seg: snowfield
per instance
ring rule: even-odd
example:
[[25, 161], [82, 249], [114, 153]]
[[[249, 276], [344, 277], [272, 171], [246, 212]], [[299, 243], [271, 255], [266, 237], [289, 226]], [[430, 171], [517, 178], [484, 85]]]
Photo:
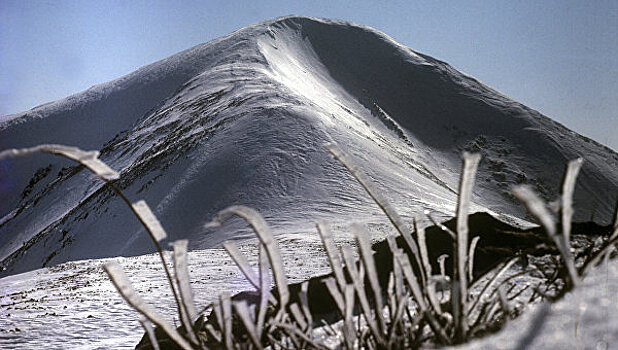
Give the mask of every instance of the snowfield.
[[[0, 279], [0, 348], [23, 349], [45, 348], [52, 349], [133, 349], [143, 335], [143, 330], [138, 321], [139, 314], [121, 298], [100, 265], [112, 259], [93, 259], [66, 263]], [[529, 306], [522, 316], [508, 324], [501, 332], [455, 348], [460, 349], [524, 349], [526, 344], [528, 349], [618, 349], [618, 293], [618, 263], [613, 261], [602, 265], [587, 276], [580, 287], [555, 304], [542, 303]], [[233, 292], [252, 289], [224, 250], [214, 248], [189, 252], [190, 277], [196, 304], [202, 307], [215, 300], [223, 289]], [[113, 259], [121, 264], [139, 293], [169, 320], [179, 324], [176, 308], [157, 256], [150, 254], [137, 257]], [[292, 282], [331, 271], [319, 240], [300, 239], [297, 235], [279, 237], [288, 276]], [[250, 262], [255, 264], [257, 254], [255, 242], [248, 241], [240, 247], [251, 258]], [[345, 235], [338, 235], [338, 244], [350, 244]], [[382, 237], [383, 233], [374, 231], [375, 237]], [[528, 283], [523, 277], [520, 283]]]
[[[0, 279], [0, 348], [25, 349], [133, 349], [142, 337], [143, 329], [138, 321], [138, 314], [120, 297], [101, 265], [111, 259], [94, 259], [71, 262]], [[215, 300], [223, 290], [235, 292], [250, 289], [250, 285], [241, 274], [223, 249], [209, 249], [191, 252], [189, 257], [191, 281], [197, 305], [202, 307]], [[150, 254], [137, 257], [115, 258], [123, 267], [139, 293], [169, 320], [173, 320], [178, 324], [176, 307], [157, 255]], [[301, 242], [304, 248], [314, 247], [314, 251], [308, 250], [301, 254], [292, 248], [300, 243], [296, 240], [282, 246], [288, 246], [286, 260], [294, 262], [298, 256], [309, 263], [290, 269], [292, 279], [299, 280], [307, 277], [310, 272], [326, 272], [328, 267], [325, 255], [321, 261], [315, 258], [315, 250], [319, 249], [320, 242]], [[254, 252], [255, 245], [248, 244], [243, 247], [243, 251]]]
[[[241, 290], [246, 284], [219, 248], [224, 239], [244, 240], [253, 236], [239, 219], [217, 230], [203, 228], [216, 212], [230, 205], [245, 205], [258, 209], [282, 240], [292, 279], [301, 279], [323, 272], [324, 265], [312, 254], [319, 246], [313, 223], [320, 220], [342, 227], [353, 221], [381, 227], [386, 220], [358, 183], [322, 146], [332, 141], [347, 152], [404, 217], [409, 218], [428, 210], [441, 219], [454, 215], [462, 151], [480, 152], [483, 156], [472, 198], [474, 211], [487, 211], [511, 223], [530, 225], [524, 209], [508, 191], [513, 184], [529, 184], [548, 201], [556, 199], [564, 166], [571, 158], [584, 157], [575, 193], [575, 220], [610, 224], [618, 193], [618, 154], [488, 87], [443, 62], [404, 47], [376, 29], [340, 21], [292, 16], [255, 24], [144, 67], [124, 77], [22, 113], [0, 118], [0, 149], [28, 147], [43, 143], [63, 144], [101, 152], [101, 159], [122, 175], [117, 183], [132, 201], [145, 199], [170, 235], [162, 245], [184, 237], [190, 241], [191, 276], [198, 304], [203, 306], [224, 290]], [[102, 263], [118, 256], [139, 291], [171, 317], [174, 311], [149, 238], [122, 201], [84, 169], [46, 154], [0, 161], [0, 347], [47, 348], [133, 348], [142, 334], [134, 312], [120, 299], [100, 267]], [[616, 287], [616, 264], [610, 263], [602, 280], [600, 270], [588, 278], [591, 283], [571, 296], [584, 300], [576, 337], [589, 347], [605, 328], [593, 328], [608, 316], [615, 330], [616, 299], [593, 286]], [[547, 319], [570, 317], [568, 308], [555, 304]], [[518, 319], [505, 334], [517, 337], [526, 332]], [[386, 231], [373, 229], [375, 239]]]

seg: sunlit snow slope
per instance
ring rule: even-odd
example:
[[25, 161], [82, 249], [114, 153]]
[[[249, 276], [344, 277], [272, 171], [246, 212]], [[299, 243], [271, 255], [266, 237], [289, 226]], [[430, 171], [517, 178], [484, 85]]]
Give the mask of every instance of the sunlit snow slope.
[[[507, 192], [512, 184], [529, 183], [548, 200], [556, 198], [565, 162], [581, 155], [585, 160], [575, 193], [577, 219], [609, 223], [618, 190], [618, 154], [568, 129], [459, 72], [447, 64], [407, 48], [374, 29], [344, 22], [300, 17], [285, 17], [253, 25], [211, 42], [205, 43], [143, 68], [127, 76], [21, 114], [4, 117], [0, 122], [0, 149], [31, 146], [42, 143], [57, 143], [101, 150], [102, 159], [122, 174], [118, 183], [132, 200], [145, 199], [159, 216], [171, 239], [189, 238], [193, 249], [211, 247], [224, 239], [244, 237], [240, 222], [215, 232], [202, 228], [215, 212], [235, 203], [252, 206], [264, 214], [277, 232], [309, 232], [313, 221], [382, 220], [377, 207], [347, 172], [322, 148], [325, 142], [335, 142], [351, 156], [406, 217], [428, 209], [443, 215], [453, 215], [462, 150], [479, 151], [484, 155], [475, 190], [475, 210], [488, 210], [524, 219], [524, 211]], [[143, 231], [121, 201], [83, 169], [51, 156], [42, 155], [0, 162], [0, 259], [5, 275], [77, 259], [142, 254], [154, 249]]]

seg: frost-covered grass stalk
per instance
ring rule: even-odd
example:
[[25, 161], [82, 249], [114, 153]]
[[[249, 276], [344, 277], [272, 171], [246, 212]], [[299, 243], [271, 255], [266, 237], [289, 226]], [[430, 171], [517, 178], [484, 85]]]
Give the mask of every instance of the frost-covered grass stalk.
[[[515, 187], [512, 192], [525, 206], [529, 212], [541, 225], [548, 236], [554, 243], [560, 253], [561, 260], [555, 267], [556, 272], [547, 285], [544, 292], [537, 288], [537, 293], [554, 300], [561, 297], [567, 292], [576, 287], [592, 266], [596, 266], [603, 258], [610, 255], [616, 248], [618, 241], [618, 206], [617, 204], [612, 234], [596, 251], [584, 257], [583, 261], [578, 264], [571, 251], [570, 243], [573, 195], [577, 176], [581, 168], [583, 159], [579, 158], [567, 163], [562, 183], [562, 194], [560, 198], [559, 217], [559, 225], [548, 206], [529, 186], [523, 185]], [[550, 295], [545, 292], [551, 287], [556, 290], [554, 295]], [[563, 281], [562, 285], [556, 286], [555, 280]]]
[[[165, 258], [159, 242], [168, 236], [166, 232], [146, 202], [142, 200], [132, 203], [124, 193], [112, 182], [121, 176], [98, 158], [99, 151], [84, 151], [75, 147], [53, 144], [43, 144], [31, 148], [15, 149], [10, 149], [0, 152], [0, 160], [14, 157], [23, 156], [35, 153], [47, 153], [61, 156], [81, 164], [102, 180], [124, 201], [145, 229], [152, 241], [158, 253], [177, 306], [178, 312], [185, 327], [192, 328], [187, 318], [188, 312], [186, 304], [181, 302], [171, 274], [167, 266]], [[139, 310], [145, 305], [133, 291], [131, 285], [119, 266], [112, 264], [104, 267], [120, 293], [128, 302], [148, 319], [163, 329], [171, 339], [180, 339], [171, 331], [176, 331], [172, 326], [161, 324], [162, 318], [158, 317], [151, 318], [154, 314], [149, 310]]]
[[[481, 155], [464, 153], [457, 208], [457, 232], [452, 232], [444, 226], [440, 226], [454, 238], [453, 255], [454, 272], [450, 288], [450, 303], [442, 303], [437, 295], [437, 285], [445, 285], [447, 279], [442, 268], [440, 274], [433, 273], [428, 257], [424, 230], [415, 226], [414, 231], [401, 219], [389, 203], [346, 154], [335, 145], [330, 144], [325, 147], [345, 166], [384, 212], [403, 239], [405, 247], [398, 247], [395, 237], [388, 237], [389, 246], [393, 254], [393, 270], [390, 277], [396, 288], [387, 291], [388, 310], [394, 317], [385, 326], [372, 320], [368, 313], [364, 313], [366, 321], [372, 331], [373, 339], [369, 342], [361, 342], [362, 347], [373, 348], [403, 348], [419, 346], [429, 339], [434, 343], [447, 345], [463, 342], [479, 333], [483, 333], [486, 329], [495, 327], [494, 323], [501, 322], [508, 314], [506, 306], [496, 297], [480, 301], [487, 291], [494, 296], [498, 289], [492, 290], [492, 284], [508, 267], [501, 270], [489, 272], [488, 278], [481, 277], [476, 281], [488, 281], [482, 293], [472, 302], [471, 290], [474, 250], [478, 240], [476, 236], [469, 245], [467, 221], [474, 179]], [[361, 236], [367, 238], [367, 233], [363, 235], [356, 234], [361, 256], [366, 269], [370, 269], [370, 260], [365, 258]], [[374, 314], [382, 314], [381, 303], [373, 302]], [[496, 310], [492, 317], [487, 317], [488, 310]], [[362, 306], [364, 297], [357, 291]], [[400, 275], [405, 283], [399, 283]], [[476, 320], [470, 315], [477, 315]], [[383, 341], [388, 334], [388, 341]], [[411, 252], [411, 257], [405, 252]]]
[[[368, 233], [362, 225], [352, 224], [349, 229], [357, 242], [359, 261], [350, 246], [337, 247], [327, 225], [319, 222], [317, 228], [333, 273], [323, 281], [336, 306], [332, 313], [341, 321], [321, 329], [339, 342], [338, 346], [347, 349], [398, 349], [417, 348], [425, 344], [447, 345], [460, 343], [498, 328], [514, 314], [508, 303], [521, 292], [504, 291], [503, 286], [511, 277], [504, 276], [519, 258], [515, 257], [502, 263], [478, 278], [473, 279], [474, 255], [479, 236], [469, 240], [468, 215], [474, 179], [481, 155], [464, 153], [457, 208], [457, 232], [453, 232], [443, 225], [435, 223], [453, 238], [453, 277], [445, 274], [444, 255], [438, 258], [440, 271], [434, 272], [429, 258], [425, 230], [414, 222], [410, 226], [403, 220], [375, 186], [343, 151], [329, 143], [326, 148], [356, 179], [384, 213], [395, 229], [397, 236], [387, 236], [387, 243], [393, 258], [386, 287], [380, 283]], [[184, 349], [224, 348], [271, 349], [324, 349], [323, 339], [318, 339], [308, 294], [308, 282], [303, 282], [297, 299], [292, 297], [277, 242], [263, 217], [256, 210], [243, 206], [233, 206], [219, 212], [207, 227], [219, 226], [232, 216], [239, 216], [251, 226], [259, 240], [259, 255], [257, 273], [234, 242], [224, 242], [224, 247], [255, 290], [257, 301], [234, 300], [227, 291], [204, 310], [213, 310], [208, 318], [198, 314], [189, 282], [186, 239], [173, 243], [174, 277], [168, 269], [159, 242], [166, 237], [164, 229], [144, 201], [131, 202], [113, 182], [120, 175], [98, 159], [98, 152], [85, 152], [76, 148], [56, 145], [41, 145], [33, 148], [0, 152], [0, 159], [37, 152], [57, 154], [79, 162], [105, 181], [127, 204], [151, 237], [158, 252], [177, 305], [181, 327], [175, 328], [137, 294], [118, 263], [105, 264], [105, 270], [124, 299], [141, 314], [140, 321], [146, 332], [147, 341], [140, 343], [139, 349], [179, 348]], [[563, 183], [560, 211], [561, 231], [546, 204], [528, 187], [521, 186], [513, 189], [513, 193], [539, 221], [560, 252], [563, 263], [556, 268], [565, 285], [554, 297], [561, 295], [577, 285], [585, 273], [613, 250], [618, 240], [618, 211], [612, 235], [596, 253], [589, 256], [578, 267], [569, 248], [572, 201], [575, 179], [583, 161], [579, 159], [569, 163]], [[275, 288], [271, 291], [270, 275], [273, 276]], [[537, 293], [544, 296], [544, 292], [537, 287]], [[155, 332], [153, 324], [163, 332]]]

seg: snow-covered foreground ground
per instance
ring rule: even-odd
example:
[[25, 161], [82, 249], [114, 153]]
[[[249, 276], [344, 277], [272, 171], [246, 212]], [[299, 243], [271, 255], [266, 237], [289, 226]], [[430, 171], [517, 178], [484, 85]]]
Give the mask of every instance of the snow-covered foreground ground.
[[[137, 257], [76, 261], [0, 279], [0, 348], [23, 349], [45, 348], [52, 349], [132, 349], [144, 333], [137, 320], [138, 314], [121, 299], [101, 267], [106, 261], [115, 260], [122, 265], [139, 293], [169, 319], [177, 323], [176, 310], [157, 256], [152, 254]], [[618, 270], [618, 261], [610, 261], [593, 270], [580, 287], [555, 304], [536, 304], [527, 308], [521, 317], [511, 322], [499, 333], [455, 348], [460, 349], [523, 349], [562, 349], [618, 349]], [[197, 305], [202, 307], [213, 301], [222, 291], [236, 292], [251, 288], [222, 248], [189, 252], [191, 281]], [[310, 276], [328, 272], [329, 268], [318, 239], [313, 235], [293, 235], [280, 237], [280, 245], [290, 281], [299, 281]], [[245, 242], [240, 246], [254, 264], [256, 255], [254, 242]], [[339, 235], [336, 242], [350, 245], [351, 239]], [[385, 232], [379, 228], [373, 231], [375, 238], [381, 238]]]
[[[32, 271], [0, 279], [0, 348], [23, 349], [130, 349], [135, 347], [144, 332], [138, 322], [138, 313], [132, 310], [118, 294], [101, 266], [108, 261], [118, 261], [124, 268], [139, 293], [169, 320], [175, 319], [178, 323], [175, 305], [161, 267], [158, 255], [151, 254], [137, 257], [83, 260]], [[208, 249], [189, 252], [189, 264], [191, 280], [197, 306], [203, 306], [211, 302], [223, 291], [237, 292], [251, 288], [223, 249]], [[309, 238], [296, 234], [283, 239], [279, 242], [291, 281], [298, 281], [312, 274], [327, 272], [329, 268], [325, 256], [321, 255], [321, 244], [315, 235]], [[240, 247], [254, 263], [257, 255], [252, 242], [246, 242]], [[303, 249], [292, 249], [299, 246]]]
[[517, 350], [522, 349], [581, 349], [612, 350], [618, 350], [618, 260], [602, 264], [594, 270], [584, 280], [581, 286], [554, 304], [545, 303], [534, 305], [525, 310], [524, 314], [509, 324], [497, 334], [477, 340], [455, 348], [460, 350], [489, 349]]

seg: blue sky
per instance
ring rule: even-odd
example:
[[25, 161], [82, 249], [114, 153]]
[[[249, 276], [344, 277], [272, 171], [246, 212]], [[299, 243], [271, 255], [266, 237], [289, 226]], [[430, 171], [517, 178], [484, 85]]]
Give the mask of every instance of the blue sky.
[[383, 1], [231, 1], [22, 1], [0, 0], [0, 115], [15, 113], [84, 90], [93, 85], [115, 79], [142, 66], [198, 44], [218, 37], [249, 24], [282, 15], [295, 14], [342, 19], [371, 26], [386, 33], [404, 45], [447, 62], [509, 96], [585, 135], [618, 150], [618, 1]]

